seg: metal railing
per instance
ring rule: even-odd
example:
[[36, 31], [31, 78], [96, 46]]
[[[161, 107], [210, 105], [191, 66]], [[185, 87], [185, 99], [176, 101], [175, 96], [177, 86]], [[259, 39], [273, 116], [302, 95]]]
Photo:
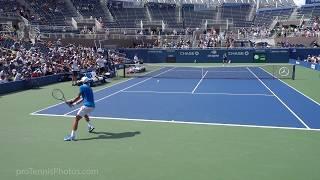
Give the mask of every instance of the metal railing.
[[70, 38], [89, 39], [95, 39], [104, 40], [113, 39], [117, 40], [136, 39], [142, 38], [147, 39], [156, 39], [160, 37], [162, 38], [169, 39], [176, 39], [181, 38], [183, 39], [192, 37], [192, 35], [148, 35], [138, 35], [140, 34], [134, 35], [114, 34], [85, 34], [65, 33], [41, 33], [42, 37], [58, 39]]

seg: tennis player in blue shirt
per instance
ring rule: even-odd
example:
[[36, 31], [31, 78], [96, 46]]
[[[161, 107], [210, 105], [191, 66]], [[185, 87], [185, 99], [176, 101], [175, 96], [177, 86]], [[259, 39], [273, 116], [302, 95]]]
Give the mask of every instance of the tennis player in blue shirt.
[[88, 124], [88, 131], [89, 133], [93, 132], [94, 128], [90, 121], [88, 114], [93, 111], [95, 107], [94, 97], [92, 89], [88, 83], [90, 78], [84, 77], [80, 81], [84, 84], [80, 86], [80, 92], [76, 98], [67, 102], [68, 104], [73, 105], [74, 103], [79, 104], [77, 103], [83, 102], [83, 104], [77, 113], [77, 114], [73, 123], [73, 127], [70, 135], [66, 136], [64, 139], [64, 141], [72, 141], [76, 140], [76, 133], [78, 126], [79, 121], [84, 117]]

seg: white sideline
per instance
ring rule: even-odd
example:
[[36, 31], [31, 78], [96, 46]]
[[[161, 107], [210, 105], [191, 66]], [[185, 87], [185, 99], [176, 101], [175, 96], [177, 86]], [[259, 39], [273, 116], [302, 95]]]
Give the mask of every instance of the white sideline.
[[276, 77], [270, 73], [266, 71], [262, 68], [260, 66], [260, 70], [261, 68], [262, 70], [278, 80], [292, 89], [299, 93], [305, 97], [319, 106], [320, 106], [320, 103], [311, 98], [295, 88], [288, 84], [282, 80]]
[[253, 72], [247, 67], [248, 71], [250, 71], [250, 73], [254, 75], [256, 79], [260, 81], [263, 85], [264, 86], [284, 105], [299, 121], [308, 129], [310, 129], [310, 128], [299, 116], [284, 103], [270, 88], [259, 78], [258, 79], [257, 75]]

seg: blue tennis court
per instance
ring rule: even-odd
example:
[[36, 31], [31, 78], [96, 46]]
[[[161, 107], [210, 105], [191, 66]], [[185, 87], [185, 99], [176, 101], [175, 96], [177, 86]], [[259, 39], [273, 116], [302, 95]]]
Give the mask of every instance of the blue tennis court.
[[[190, 67], [165, 67], [157, 69], [144, 76], [132, 78], [108, 88], [95, 92], [96, 108], [91, 115], [94, 118], [118, 120], [147, 121], [199, 124], [254, 127], [275, 128], [293, 129], [316, 130], [320, 129], [320, 105], [303, 94], [288, 85], [271, 73], [260, 67], [241, 67], [198, 68]], [[57, 104], [32, 113], [32, 115], [59, 116], [69, 117], [75, 115], [79, 107], [71, 109], [64, 104]]]

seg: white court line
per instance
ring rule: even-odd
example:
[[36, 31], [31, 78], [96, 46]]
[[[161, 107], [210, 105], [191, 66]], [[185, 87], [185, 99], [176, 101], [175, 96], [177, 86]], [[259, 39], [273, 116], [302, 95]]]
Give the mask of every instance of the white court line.
[[[113, 93], [109, 95], [99, 99], [94, 102], [96, 103], [110, 97], [115, 95], [126, 90], [142, 83], [151, 79], [160, 75], [168, 72], [172, 70], [173, 69], [175, 68], [170, 68], [172, 69], [169, 69], [154, 76], [148, 78], [142, 81], [140, 81], [132, 85], [122, 89]], [[77, 109], [71, 111], [64, 114], [65, 115], [67, 115], [76, 111], [80, 109], [81, 108], [77, 108]]]
[[193, 95], [194, 93], [200, 84], [201, 83], [208, 72], [207, 70], [200, 80], [193, 90], [192, 93]]
[[[253, 67], [257, 67], [257, 65], [250, 63], [252, 64], [245, 64], [241, 63], [235, 64], [216, 64], [212, 63], [210, 64], [206, 64], [205, 66], [198, 64], [191, 63], [177, 67], [177, 65], [173, 63], [172, 64], [162, 63], [156, 63], [158, 64], [150, 63], [146, 63], [147, 66], [156, 67], [169, 67], [186, 68], [240, 68]], [[267, 66], [271, 64], [272, 65], [276, 64], [277, 65], [287, 65], [287, 63], [263, 63], [258, 65], [263, 66]]]
[[200, 68], [198, 69], [184, 69], [186, 70], [180, 69], [176, 69], [172, 72], [200, 72], [203, 70]]
[[254, 72], [253, 72], [247, 67], [248, 70], [254, 75], [256, 79], [260, 81], [275, 97], [291, 112], [307, 129], [311, 129], [310, 128], [299, 116], [284, 103], [271, 89], [260, 79], [257, 76]]
[[171, 91], [173, 92], [167, 91], [162, 91], [164, 92], [158, 91], [121, 91], [124, 93], [147, 93], [162, 94], [191, 94], [191, 92], [185, 92]]
[[[248, 73], [248, 71], [242, 71], [244, 70], [239, 71], [235, 70], [231, 71], [233, 70], [208, 70], [209, 73], [239, 73], [237, 72], [242, 73]], [[177, 69], [172, 72], [199, 72], [203, 71], [199, 68], [200, 69], [190, 70], [192, 69], [188, 70], [181, 70]]]
[[39, 112], [49, 109], [53, 107], [55, 107], [59, 105], [66, 103], [64, 102], [60, 102], [62, 103], [55, 104], [45, 108], [43, 108], [34, 112], [30, 113], [30, 115], [34, 115], [38, 113]]
[[[126, 82], [132, 80], [136, 78], [131, 78], [127, 79], [127, 80], [116, 83], [110, 86], [105, 87], [94, 91], [94, 93], [110, 88], [115, 86]], [[46, 110], [59, 105], [63, 104], [65, 102], [62, 102], [57, 104], [44, 108], [43, 108], [34, 112], [30, 113], [32, 115], [39, 113], [38, 112]], [[157, 71], [161, 70], [162, 68], [161, 69], [157, 69], [149, 72], [145, 74], [149, 74], [154, 72]]]
[[191, 92], [184, 92], [172, 91], [174, 92], [166, 91], [162, 91], [164, 92], [158, 91], [121, 91], [124, 93], [146, 93], [163, 94], [185, 94], [202, 95], [218, 95], [235, 96], [268, 96], [266, 97], [270, 96], [272, 97], [275, 95], [269, 94], [256, 94], [242, 93], [244, 94], [238, 93], [214, 93], [198, 92], [193, 93]]
[[269, 94], [262, 94], [256, 93], [258, 94], [251, 93], [253, 94], [249, 93], [242, 93], [244, 94], [238, 93], [207, 93], [197, 92], [199, 93], [195, 93], [193, 94], [204, 95], [220, 95], [235, 96], [269, 96], [273, 97], [275, 95]]
[[[320, 129], [311, 129], [303, 128], [287, 127], [269, 126], [249, 125], [232, 124], [214, 123], [208, 123], [194, 122], [190, 122], [170, 120], [162, 120], [140, 119], [126, 118], [122, 118], [104, 117], [90, 116], [90, 118], [95, 119], [117, 120], [126, 121], [132, 121], [145, 122], [164, 123], [173, 123], [180, 124], [199, 125], [209, 125], [216, 126], [235, 127], [255, 128], [270, 129], [277, 129], [292, 130], [311, 131], [320, 131]], [[64, 115], [46, 114], [34, 114], [32, 115], [38, 116], [57, 117], [73, 117], [75, 116], [69, 115]]]
[[[128, 79], [127, 80], [116, 83], [110, 86], [105, 87], [94, 91], [94, 93], [107, 89], [120, 84], [126, 82], [130, 80], [132, 80], [132, 78]], [[46, 110], [59, 105], [64, 104], [64, 102], [60, 102], [62, 103], [55, 104], [45, 108], [43, 108], [34, 112], [30, 113], [32, 115], [39, 113], [38, 112]]]
[[229, 71], [231, 70], [225, 71], [221, 70], [217, 71], [213, 70], [213, 71], [208, 70], [210, 71], [207, 72], [212, 73], [248, 73], [248, 71]]
[[282, 80], [276, 77], [270, 73], [266, 71], [262, 68], [260, 66], [260, 70], [261, 68], [262, 70], [270, 75], [281, 82], [289, 87], [299, 93], [305, 97], [319, 106], [320, 106], [320, 103], [311, 98], [295, 88], [288, 84]]

